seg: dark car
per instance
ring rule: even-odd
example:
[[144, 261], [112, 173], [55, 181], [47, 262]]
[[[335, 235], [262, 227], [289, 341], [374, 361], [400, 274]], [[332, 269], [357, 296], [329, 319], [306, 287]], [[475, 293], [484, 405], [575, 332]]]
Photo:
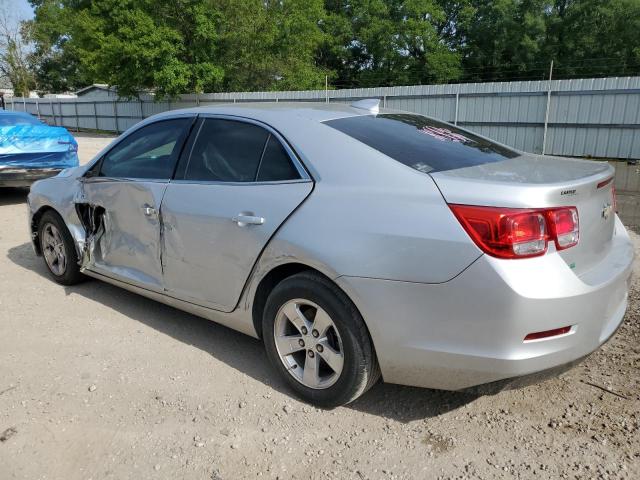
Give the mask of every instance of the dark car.
[[77, 143], [74, 138], [65, 128], [48, 126], [32, 115], [22, 112], [0, 111], [0, 187], [23, 187], [28, 186], [37, 180], [54, 176], [64, 169], [78, 166]]

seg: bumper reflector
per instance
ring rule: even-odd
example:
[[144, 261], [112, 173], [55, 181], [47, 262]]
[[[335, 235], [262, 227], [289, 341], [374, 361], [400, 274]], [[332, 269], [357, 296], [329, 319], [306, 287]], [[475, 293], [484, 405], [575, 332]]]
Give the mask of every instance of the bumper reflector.
[[572, 326], [566, 326], [560, 328], [544, 331], [531, 333], [527, 335], [524, 339], [525, 343], [527, 341], [537, 340], [566, 334], [570, 332]]

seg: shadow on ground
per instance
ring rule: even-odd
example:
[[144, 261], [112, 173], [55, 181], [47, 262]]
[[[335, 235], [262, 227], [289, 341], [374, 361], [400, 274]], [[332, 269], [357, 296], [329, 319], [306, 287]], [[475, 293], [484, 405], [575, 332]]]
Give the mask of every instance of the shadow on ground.
[[[197, 347], [221, 361], [284, 394], [291, 395], [290, 391], [269, 365], [261, 342], [210, 321], [197, 317], [97, 280], [89, 280], [84, 283], [71, 287], [65, 287], [66, 294], [77, 294], [116, 310], [130, 318], [170, 336], [183, 343]], [[476, 399], [475, 395], [431, 390], [379, 383], [360, 399], [347, 407], [370, 414], [404, 422], [436, 416], [458, 408]], [[26, 243], [8, 250], [8, 258], [16, 265], [34, 272], [51, 281], [43, 261], [34, 254], [30, 244]]]
[[4, 206], [15, 205], [23, 203], [26, 203], [29, 190], [28, 188], [14, 188], [0, 187], [0, 206]]

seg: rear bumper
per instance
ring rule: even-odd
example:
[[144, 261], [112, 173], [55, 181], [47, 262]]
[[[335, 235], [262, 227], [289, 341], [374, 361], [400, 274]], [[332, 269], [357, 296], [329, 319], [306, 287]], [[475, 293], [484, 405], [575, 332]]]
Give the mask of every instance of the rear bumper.
[[30, 168], [15, 168], [0, 168], [0, 187], [25, 187], [29, 186], [36, 181], [54, 176], [64, 169], [60, 168], [46, 168], [42, 169]]
[[[590, 354], [610, 338], [622, 322], [627, 307], [628, 291], [634, 253], [632, 244], [622, 224], [616, 219], [616, 231], [610, 251], [596, 267], [579, 278], [556, 253], [523, 261], [500, 260], [484, 255], [453, 280], [440, 284], [424, 284], [349, 277], [339, 277], [338, 282], [358, 306], [369, 328], [385, 382], [449, 390], [460, 390], [553, 369], [572, 363]], [[565, 327], [572, 326], [570, 333], [550, 338], [525, 342], [524, 337], [530, 333]]]

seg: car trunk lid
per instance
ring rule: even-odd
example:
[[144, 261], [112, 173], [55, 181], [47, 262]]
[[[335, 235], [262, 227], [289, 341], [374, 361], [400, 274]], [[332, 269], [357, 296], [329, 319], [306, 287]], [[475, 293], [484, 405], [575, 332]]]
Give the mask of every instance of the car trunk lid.
[[[612, 178], [615, 170], [607, 163], [565, 158], [525, 154], [507, 160], [464, 168], [430, 173], [448, 204], [471, 205], [516, 208], [546, 208], [572, 206], [577, 208], [579, 217], [580, 237], [578, 245], [558, 252], [567, 264], [578, 276], [586, 272], [600, 261], [611, 246], [615, 222]], [[556, 248], [549, 243], [550, 252]]]

